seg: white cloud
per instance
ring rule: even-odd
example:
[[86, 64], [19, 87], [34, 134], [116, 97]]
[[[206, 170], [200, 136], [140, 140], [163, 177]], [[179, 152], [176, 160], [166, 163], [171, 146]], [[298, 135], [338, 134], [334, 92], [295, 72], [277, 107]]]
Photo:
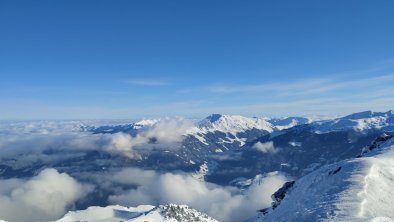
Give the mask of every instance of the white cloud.
[[179, 147], [179, 143], [184, 139], [184, 136], [188, 130], [194, 127], [194, 124], [189, 120], [181, 118], [167, 118], [159, 121], [152, 126], [144, 130], [133, 137], [128, 134], [122, 133], [118, 133], [113, 135], [110, 143], [107, 147], [108, 150], [122, 153], [131, 158], [139, 158], [139, 152], [144, 152], [148, 151], [152, 149], [175, 149]]
[[0, 218], [10, 221], [22, 222], [27, 221], [47, 221], [56, 219], [62, 216], [70, 206], [71, 206], [79, 199], [85, 196], [90, 191], [90, 187], [79, 183], [75, 179], [64, 173], [60, 173], [54, 169], [44, 169], [41, 173], [27, 181], [14, 179], [8, 180], [0, 180]]
[[190, 129], [194, 127], [194, 125], [192, 121], [182, 118], [172, 118], [168, 119], [164, 119], [156, 123], [151, 129], [141, 135], [150, 138], [155, 138], [160, 142], [167, 143], [180, 142], [183, 138], [184, 134]]
[[122, 153], [131, 158], [135, 158], [140, 156], [133, 150], [133, 146], [145, 143], [146, 141], [139, 138], [132, 138], [129, 134], [121, 133], [117, 133], [112, 136], [110, 144], [107, 147], [108, 150]]
[[275, 192], [283, 185], [286, 180], [285, 176], [282, 175], [277, 172], [270, 172], [272, 173], [268, 173], [265, 177], [260, 178], [258, 182], [253, 184], [246, 192], [246, 195], [250, 197], [255, 197], [250, 199], [254, 204], [256, 206], [265, 206], [272, 201], [271, 196], [274, 192]]
[[[211, 216], [225, 222], [235, 222], [242, 221], [254, 215], [256, 210], [270, 206], [272, 193], [281, 187], [286, 180], [284, 176], [277, 173], [268, 175], [260, 180], [258, 184], [253, 185], [250, 189], [242, 193], [234, 187], [224, 187], [205, 182], [199, 181], [187, 174], [171, 174], [173, 173], [158, 174], [151, 171], [144, 173], [140, 170], [127, 169], [114, 177], [119, 179], [119, 175], [129, 178], [133, 178], [131, 181], [123, 180], [123, 182], [129, 182], [134, 185], [139, 183], [140, 185], [135, 189], [131, 189], [121, 193], [109, 197], [110, 203], [127, 205], [154, 204], [163, 204], [167, 203], [186, 204]], [[143, 175], [139, 182], [134, 179], [139, 175]]]
[[266, 142], [264, 143], [258, 142], [253, 145], [253, 148], [261, 152], [266, 153], [274, 153], [278, 152], [278, 149], [274, 147], [274, 145], [272, 141], [268, 141], [270, 142]]
[[77, 155], [79, 152], [72, 152], [60, 155], [45, 155], [43, 151], [50, 150], [72, 150], [82, 152], [89, 150], [104, 150], [122, 154], [132, 158], [139, 158], [141, 153], [148, 152], [154, 149], [175, 149], [179, 148], [186, 132], [194, 127], [193, 122], [182, 118], [163, 118], [152, 126], [141, 129], [137, 135], [133, 136], [126, 133], [106, 134], [93, 134], [89, 132], [81, 132], [81, 125], [89, 124], [89, 122], [71, 121], [67, 122], [45, 121], [36, 122], [32, 121], [22, 122], [6, 122], [0, 123], [0, 150], [3, 157], [8, 156], [13, 156], [20, 154], [26, 158], [28, 155], [29, 161], [25, 162], [26, 165], [43, 158], [48, 160], [61, 159], [70, 155]]

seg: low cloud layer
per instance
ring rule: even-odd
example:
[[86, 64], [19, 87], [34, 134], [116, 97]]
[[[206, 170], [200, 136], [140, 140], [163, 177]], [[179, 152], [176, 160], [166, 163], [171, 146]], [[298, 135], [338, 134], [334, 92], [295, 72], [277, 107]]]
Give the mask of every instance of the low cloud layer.
[[172, 119], [164, 119], [159, 121], [152, 126], [138, 133], [137, 135], [133, 136], [123, 133], [118, 133], [113, 135], [110, 144], [106, 148], [110, 151], [119, 152], [131, 158], [139, 158], [139, 151], [149, 150], [154, 149], [171, 149], [178, 148], [180, 143], [184, 138], [184, 136], [188, 130], [192, 129], [194, 125], [191, 121], [181, 118], [174, 118]]
[[114, 204], [118, 204], [134, 206], [142, 204], [163, 204], [167, 203], [186, 204], [196, 209], [206, 213], [221, 221], [228, 222], [238, 222], [253, 216], [258, 209], [269, 207], [272, 201], [271, 196], [274, 192], [282, 186], [286, 179], [283, 175], [277, 173], [269, 174], [258, 181], [245, 191], [241, 192], [237, 189], [233, 187], [225, 187], [197, 180], [191, 176], [186, 174], [175, 174], [171, 173], [159, 174], [152, 171], [146, 171], [132, 168], [128, 168], [116, 173], [113, 177], [114, 180], [125, 184], [137, 185], [137, 188], [126, 190], [121, 193], [109, 197], [109, 201]]
[[[37, 122], [12, 122], [0, 124], [0, 151], [3, 157], [8, 156], [14, 156], [19, 154], [28, 155], [32, 162], [40, 158], [48, 158], [48, 156], [43, 155], [43, 151], [48, 150], [102, 150], [114, 153], [125, 155], [131, 158], [139, 158], [141, 153], [145, 153], [155, 149], [175, 149], [179, 148], [185, 134], [194, 127], [193, 123], [189, 120], [181, 118], [167, 118], [159, 121], [152, 126], [140, 129], [137, 134], [133, 136], [129, 134], [120, 132], [115, 134], [94, 134], [82, 131], [81, 125], [87, 124], [83, 122], [73, 121], [61, 123], [47, 121]], [[55, 158], [54, 156], [49, 158]]]
[[258, 142], [253, 145], [253, 148], [261, 152], [266, 153], [274, 153], [278, 152], [278, 149], [274, 147], [274, 145], [272, 141], [264, 143]]
[[45, 169], [38, 175], [28, 180], [13, 179], [7, 180], [0, 180], [0, 219], [14, 222], [37, 221], [48, 221], [56, 219], [63, 215], [69, 207], [70, 207], [79, 199], [83, 197], [90, 191], [90, 187], [79, 183], [75, 179], [64, 173], [60, 173], [54, 169]]

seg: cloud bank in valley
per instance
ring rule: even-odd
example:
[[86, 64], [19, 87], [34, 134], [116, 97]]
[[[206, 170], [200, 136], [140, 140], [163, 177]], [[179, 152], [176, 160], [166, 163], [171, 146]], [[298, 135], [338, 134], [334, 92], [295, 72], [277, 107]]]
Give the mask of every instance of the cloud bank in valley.
[[18, 122], [4, 123], [0, 124], [0, 152], [5, 156], [14, 156], [20, 154], [29, 155], [32, 161], [41, 158], [48, 158], [48, 156], [42, 154], [44, 150], [75, 150], [79, 151], [92, 150], [100, 150], [112, 153], [124, 155], [130, 158], [139, 158], [141, 153], [148, 152], [154, 149], [175, 149], [179, 148], [185, 134], [194, 127], [192, 121], [181, 118], [166, 118], [160, 120], [151, 126], [140, 129], [136, 135], [132, 135], [120, 132], [113, 134], [94, 134], [82, 131], [81, 127], [85, 123], [78, 121], [60, 122], [62, 123], [48, 121], [36, 122]]
[[139, 152], [144, 151], [155, 149], [174, 149], [178, 148], [184, 137], [187, 132], [195, 127], [192, 121], [181, 118], [169, 118], [167, 119], [163, 119], [154, 124], [153, 126], [143, 130], [134, 136], [128, 134], [122, 133], [117, 133], [113, 135], [110, 142], [106, 148], [107, 150], [121, 153], [131, 158], [139, 158]]
[[245, 191], [241, 192], [237, 189], [233, 187], [226, 187], [220, 186], [206, 182], [202, 182], [187, 174], [178, 174], [168, 173], [160, 174], [153, 171], [148, 171], [132, 168], [127, 168], [113, 175], [113, 180], [119, 183], [138, 186], [134, 189], [128, 189], [109, 197], [109, 201], [114, 204], [120, 204], [133, 206], [143, 204], [163, 204], [167, 203], [186, 204], [211, 216], [221, 221], [234, 222], [243, 220], [254, 215], [257, 209], [269, 207], [272, 201], [271, 196], [276, 190], [280, 188], [286, 180], [286, 177], [278, 173], [269, 174], [265, 177], [261, 178], [258, 183], [253, 185]]
[[89, 192], [91, 191], [91, 187], [80, 183], [65, 173], [60, 173], [54, 169], [45, 169], [38, 174], [38, 175], [27, 180], [18, 179], [0, 180], [0, 215], [2, 219], [15, 222], [34, 221], [48, 221], [56, 219], [63, 215], [69, 207], [70, 207], [79, 199], [83, 197]]

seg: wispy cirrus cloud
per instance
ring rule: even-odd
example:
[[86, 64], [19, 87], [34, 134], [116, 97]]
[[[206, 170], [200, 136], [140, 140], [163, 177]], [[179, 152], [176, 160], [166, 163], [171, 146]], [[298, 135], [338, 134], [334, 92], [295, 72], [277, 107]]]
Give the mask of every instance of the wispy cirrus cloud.
[[166, 86], [171, 85], [171, 83], [167, 81], [162, 80], [150, 79], [130, 79], [132, 80], [128, 80], [125, 82], [132, 85], [147, 86]]
[[394, 83], [394, 74], [381, 75], [381, 76], [347, 79], [335, 77], [329, 78], [325, 77], [321, 78], [315, 78], [299, 80], [295, 81], [266, 83], [256, 84], [251, 85], [249, 84], [242, 85], [226, 84], [216, 84], [206, 87], [209, 92], [221, 94], [240, 93], [272, 93], [279, 96], [298, 95], [308, 95], [315, 94], [313, 95], [324, 93], [337, 92], [337, 90], [352, 89], [365, 89], [365, 87], [371, 87], [382, 86], [384, 89], [390, 83]]
[[329, 83], [331, 79], [305, 79], [307, 80], [288, 82], [274, 82], [270, 83], [252, 84], [226, 84], [221, 83], [212, 85], [207, 87], [208, 90], [213, 93], [247, 93], [270, 92], [275, 92], [298, 91], [302, 91], [306, 89], [310, 89], [314, 87], [323, 85]]

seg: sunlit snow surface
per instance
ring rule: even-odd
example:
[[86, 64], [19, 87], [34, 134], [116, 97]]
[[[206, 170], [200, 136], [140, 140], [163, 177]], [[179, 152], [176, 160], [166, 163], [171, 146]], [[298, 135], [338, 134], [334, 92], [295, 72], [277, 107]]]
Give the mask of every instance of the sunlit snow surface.
[[371, 221], [394, 221], [394, 141], [392, 138], [380, 147], [368, 153], [363, 157], [342, 161], [338, 163], [326, 166], [305, 176], [296, 182], [293, 188], [287, 193], [285, 198], [278, 207], [264, 216], [260, 215], [250, 220], [255, 222], [260, 221]]
[[199, 212], [184, 205], [177, 205], [172, 204], [168, 205], [162, 205], [158, 207], [147, 205], [141, 205], [135, 208], [131, 207], [126, 207], [115, 205], [104, 207], [90, 207], [85, 210], [70, 212], [66, 214], [63, 218], [56, 221], [57, 222], [73, 222], [77, 221], [100, 222], [117, 222], [121, 221], [134, 222], [181, 222], [186, 221], [213, 222], [217, 222], [217, 221], [204, 214]]
[[164, 218], [156, 211], [154, 206], [146, 205], [142, 205], [136, 208], [129, 208], [117, 205], [112, 206], [102, 207], [89, 207], [88, 209], [79, 211], [71, 212], [67, 213], [63, 218], [57, 221], [58, 222], [86, 221], [99, 222], [105, 222], [103, 221], [109, 222], [133, 220], [139, 217], [143, 216], [152, 220], [160, 222], [160, 221], [164, 221]]

